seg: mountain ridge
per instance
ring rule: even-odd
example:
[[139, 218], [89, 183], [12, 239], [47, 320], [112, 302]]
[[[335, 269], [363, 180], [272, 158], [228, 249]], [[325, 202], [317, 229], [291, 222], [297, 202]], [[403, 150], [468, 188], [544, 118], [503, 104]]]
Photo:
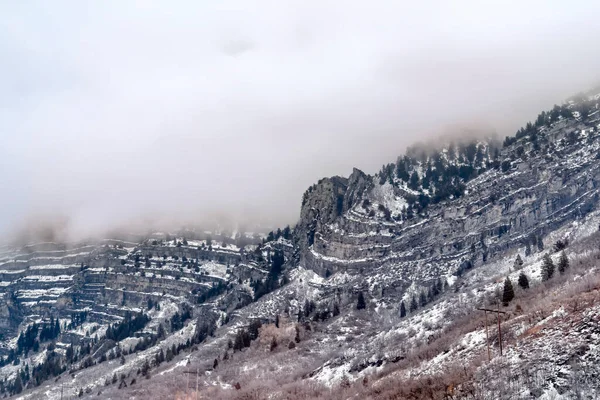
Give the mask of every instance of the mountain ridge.
[[[116, 240], [70, 249], [61, 244], [44, 244], [36, 251], [6, 248], [0, 255], [2, 290], [0, 325], [12, 337], [3, 341], [0, 392], [17, 394], [24, 390], [24, 398], [58, 398], [60, 386], [48, 378], [67, 380], [80, 397], [146, 398], [161, 386], [178, 390], [180, 399], [196, 393], [175, 374], [191, 365], [202, 372], [203, 391], [225, 398], [250, 398], [253, 389], [258, 398], [270, 392], [282, 398], [300, 398], [284, 392], [292, 387], [307, 398], [335, 398], [329, 389], [342, 385], [341, 398], [360, 387], [373, 398], [383, 398], [370, 389], [387, 378], [377, 374], [404, 365], [400, 376], [426, 379], [431, 364], [445, 353], [432, 351], [419, 365], [414, 356], [436, 342], [451, 355], [460, 353], [444, 335], [456, 337], [456, 329], [477, 345], [464, 345], [470, 360], [480, 359], [475, 350], [482, 346], [481, 318], [474, 315], [474, 306], [497, 304], [502, 277], [510, 276], [516, 286], [513, 258], [520, 254], [533, 287], [541, 287], [541, 255], [568, 239], [571, 261], [592, 264], [594, 259], [573, 251], [591, 252], [600, 221], [598, 187], [600, 180], [597, 97], [589, 96], [544, 113], [502, 144], [495, 140], [477, 140], [422, 153], [417, 147], [371, 176], [355, 168], [349, 177], [322, 178], [304, 193], [298, 224], [292, 229], [275, 230], [261, 240], [248, 236], [213, 238], [210, 234], [146, 237], [130, 242]], [[576, 288], [575, 276], [596, 279], [594, 267], [573, 267], [572, 281], [554, 283]], [[540, 396], [553, 390], [572, 391], [574, 387], [543, 382], [536, 386]], [[467, 378], [452, 383], [456, 397], [468, 397]], [[43, 340], [40, 331], [59, 321], [59, 329]], [[510, 327], [520, 318], [513, 308], [505, 325]], [[532, 292], [517, 291], [518, 298], [536, 298]], [[474, 373], [486, 374], [486, 366], [474, 364]], [[299, 386], [315, 387], [311, 396]], [[166, 397], [175, 397], [174, 392], [162, 391]], [[261, 387], [256, 377], [267, 379]], [[589, 307], [593, 319], [597, 309]]]

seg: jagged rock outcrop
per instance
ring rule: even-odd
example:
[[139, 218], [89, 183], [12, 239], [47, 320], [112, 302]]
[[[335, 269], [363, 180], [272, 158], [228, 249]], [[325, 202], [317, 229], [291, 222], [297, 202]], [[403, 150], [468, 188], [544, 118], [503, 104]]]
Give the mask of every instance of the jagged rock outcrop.
[[299, 221], [296, 228], [295, 243], [301, 250], [310, 247], [314, 241], [314, 234], [323, 226], [333, 221], [343, 213], [344, 209], [344, 197], [347, 189], [348, 179], [340, 177], [323, 178], [316, 184], [310, 187], [304, 195], [303, 198]]

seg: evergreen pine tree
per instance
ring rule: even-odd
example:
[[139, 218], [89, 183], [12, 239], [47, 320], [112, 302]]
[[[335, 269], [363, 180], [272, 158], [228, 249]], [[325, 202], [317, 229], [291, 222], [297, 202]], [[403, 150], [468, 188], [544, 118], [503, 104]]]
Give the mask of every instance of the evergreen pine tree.
[[514, 262], [513, 268], [516, 270], [519, 270], [523, 265], [523, 261], [520, 255], [521, 254], [518, 254]]
[[359, 293], [357, 303], [357, 307], [356, 305], [357, 310], [365, 309], [366, 308], [366, 304], [364, 296], [362, 291], [360, 292]]
[[420, 306], [422, 307], [426, 305], [427, 303], [427, 298], [425, 292], [422, 290], [420, 294]]
[[233, 350], [236, 351], [241, 351], [244, 347], [243, 334], [242, 330], [239, 330], [236, 335], [235, 338], [233, 346]]
[[61, 331], [60, 327], [60, 323], [58, 317], [57, 318], [55, 321], [54, 332], [54, 337], [55, 337], [59, 336]]
[[561, 253], [558, 264], [558, 271], [562, 274], [568, 269], [569, 265], [569, 260], [564, 250]]
[[549, 254], [545, 254], [543, 258], [542, 273], [542, 281], [546, 281], [552, 278], [553, 276], [555, 267], [552, 259]]
[[418, 306], [417, 301], [415, 296], [413, 296], [411, 300], [410, 309], [410, 311], [411, 313], [417, 310]]
[[504, 283], [504, 288], [502, 301], [506, 307], [514, 297], [514, 290], [511, 282], [509, 278], [510, 277], [507, 277]]
[[403, 318], [406, 316], [406, 310], [404, 302], [402, 300], [400, 307], [400, 317]]
[[298, 325], [296, 325], [295, 328], [295, 337], [294, 341], [297, 343], [299, 343], [301, 341], [300, 334], [300, 329]]
[[420, 182], [418, 173], [415, 171], [414, 171], [410, 178], [409, 187], [414, 190], [418, 190], [419, 188]]
[[305, 300], [304, 309], [304, 315], [305, 317], [309, 317], [310, 315], [311, 309], [310, 305], [310, 301], [307, 299]]
[[66, 358], [70, 363], [73, 359], [73, 355], [74, 353], [73, 346], [71, 343], [69, 347], [67, 347], [66, 354]]
[[333, 309], [333, 315], [334, 317], [339, 315], [340, 313], [339, 306], [337, 302], [335, 304], [334, 302]]
[[438, 277], [435, 284], [437, 294], [439, 294], [444, 290], [444, 286], [440, 277]]
[[526, 277], [525, 273], [521, 272], [518, 279], [518, 285], [523, 289], [527, 289], [529, 288], [529, 284], [527, 276]]
[[13, 394], [17, 394], [22, 392], [23, 389], [21, 377], [18, 373], [13, 386]]
[[543, 251], [544, 249], [543, 241], [540, 235], [538, 238], [537, 236], [537, 246], [539, 251]]

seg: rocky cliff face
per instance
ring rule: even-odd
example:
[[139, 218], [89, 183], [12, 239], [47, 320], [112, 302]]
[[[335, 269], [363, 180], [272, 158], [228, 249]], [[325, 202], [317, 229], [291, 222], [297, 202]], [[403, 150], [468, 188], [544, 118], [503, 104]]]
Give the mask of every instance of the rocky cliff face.
[[[584, 251], [599, 224], [600, 142], [597, 97], [585, 118], [574, 117], [575, 102], [547, 115], [503, 144], [484, 139], [431, 148], [414, 148], [372, 177], [355, 168], [349, 177], [324, 178], [307, 190], [303, 197], [299, 221], [292, 233], [278, 233], [248, 246], [234, 246], [229, 237], [212, 241], [204, 237], [110, 239], [100, 243], [61, 244], [47, 243], [0, 249], [0, 328], [3, 338], [0, 354], [10, 358], [10, 365], [0, 366], [0, 375], [13, 383], [18, 373], [59, 357], [59, 366], [77, 371], [73, 383], [93, 397], [107, 389], [110, 398], [155, 395], [111, 383], [113, 374], [125, 374], [129, 382], [138, 369], [147, 367], [162, 371], [155, 377], [162, 385], [189, 364], [206, 372], [205, 387], [232, 387], [231, 379], [255, 370], [273, 371], [269, 352], [284, 357], [294, 371], [288, 374], [319, 382], [339, 381], [342, 376], [362, 377], [367, 371], [402, 362], [415, 350], [433, 343], [467, 317], [473, 308], [494, 299], [505, 276], [511, 276], [514, 257], [518, 252], [525, 261], [524, 269], [535, 283], [540, 280], [540, 257], [561, 239], [582, 243], [573, 255]], [[255, 348], [239, 359], [229, 344], [252, 321], [272, 322], [281, 315], [282, 328], [270, 326], [266, 333], [278, 331], [286, 341], [266, 351], [259, 347], [273, 338], [257, 338]], [[46, 326], [57, 317], [62, 328], [59, 336], [41, 342], [42, 350], [22, 349], [26, 339], [14, 340], [35, 325]], [[475, 357], [483, 332], [464, 331], [477, 336], [447, 347], [440, 360], [418, 368], [440, 368], [446, 357]], [[123, 338], [110, 330], [133, 315], [145, 315], [149, 320]], [[41, 382], [28, 380], [27, 387], [35, 397], [59, 398], [59, 386], [37, 387]], [[174, 347], [194, 350], [165, 367], [159, 356]], [[115, 353], [124, 354], [122, 367], [103, 360]], [[221, 374], [216, 365], [234, 368], [235, 362], [252, 364]], [[410, 317], [400, 317], [400, 303], [407, 308], [414, 299]], [[356, 311], [359, 294], [365, 300], [366, 313]], [[67, 356], [69, 347], [76, 353], [75, 362]], [[514, 333], [523, 331], [515, 322]], [[51, 343], [55, 350], [43, 351]]]
[[[407, 199], [413, 192], [397, 177], [391, 182], [355, 170], [348, 180], [324, 180], [306, 194], [296, 235], [313, 239], [299, 242], [303, 247], [305, 265], [323, 276], [339, 272], [374, 276], [369, 283], [384, 289], [401, 287], [399, 294], [415, 283], [425, 286], [438, 277], [460, 275], [467, 269], [481, 265], [510, 249], [529, 247], [536, 251], [552, 244], [544, 241], [545, 236], [567, 222], [579, 219], [598, 207], [598, 186], [600, 182], [600, 163], [596, 160], [599, 149], [598, 134], [593, 122], [583, 123], [574, 119], [556, 122], [536, 144], [524, 138], [500, 150], [495, 165], [491, 164], [467, 181], [464, 192], [459, 198], [449, 198], [436, 204], [430, 204], [420, 212]], [[415, 209], [412, 217], [407, 218], [406, 208]], [[418, 165], [423, 171], [428, 160]], [[336, 209], [336, 198], [342, 205]]]
[[[0, 259], [0, 277], [2, 285], [0, 289], [0, 326], [3, 339], [9, 339], [17, 335], [20, 328], [34, 321], [44, 321], [54, 317], [69, 323], [74, 314], [85, 312], [87, 321], [103, 325], [120, 321], [129, 312], [138, 312], [146, 309], [149, 301], [156, 303], [163, 301], [194, 306], [220, 293], [213, 288], [227, 287], [233, 282], [262, 279], [265, 273], [253, 255], [244, 255], [244, 250], [230, 244], [213, 243], [208, 245], [206, 240], [191, 240], [183, 246], [181, 238], [172, 242], [141, 240], [139, 244], [113, 239], [100, 243], [67, 245], [56, 243], [44, 243], [13, 248], [5, 247]], [[251, 290], [235, 290], [236, 295], [213, 305], [213, 313], [218, 314], [223, 310], [228, 312], [253, 300]], [[5, 342], [0, 348], [0, 355], [7, 355], [10, 348]]]

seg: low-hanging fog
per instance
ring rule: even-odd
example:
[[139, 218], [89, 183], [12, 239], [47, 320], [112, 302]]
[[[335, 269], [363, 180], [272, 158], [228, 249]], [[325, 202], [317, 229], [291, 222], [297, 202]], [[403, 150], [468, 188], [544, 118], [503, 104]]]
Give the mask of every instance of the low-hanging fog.
[[65, 223], [72, 235], [92, 234], [133, 221], [190, 223], [218, 216], [283, 225], [297, 220], [303, 190], [323, 176], [350, 175], [353, 165], [373, 174], [385, 162], [394, 161], [407, 145], [461, 127], [490, 126], [502, 136], [510, 134], [540, 111], [595, 83], [599, 76], [600, 2], [500, 1], [496, 2], [304, 1], [215, 1], [4, 2], [0, 6], [0, 183], [0, 232], [57, 218]]

